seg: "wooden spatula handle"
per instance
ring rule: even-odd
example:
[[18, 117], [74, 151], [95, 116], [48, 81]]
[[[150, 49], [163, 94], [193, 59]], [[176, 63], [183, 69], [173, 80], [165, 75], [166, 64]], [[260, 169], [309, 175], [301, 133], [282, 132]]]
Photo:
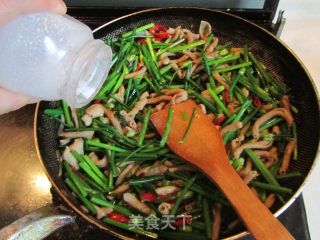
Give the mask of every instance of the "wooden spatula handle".
[[210, 176], [214, 176], [214, 179], [219, 188], [221, 188], [228, 199], [232, 204], [240, 217], [245, 220], [244, 223], [255, 239], [262, 240], [281, 240], [294, 239], [284, 226], [280, 223], [264, 205], [252, 192], [238, 175], [232, 168], [230, 164], [225, 166], [221, 169], [217, 168], [206, 168], [205, 172]]

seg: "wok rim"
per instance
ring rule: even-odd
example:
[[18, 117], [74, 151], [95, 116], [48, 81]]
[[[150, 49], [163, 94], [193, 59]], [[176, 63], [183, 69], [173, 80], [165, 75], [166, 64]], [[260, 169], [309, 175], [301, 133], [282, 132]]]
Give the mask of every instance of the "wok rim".
[[[122, 19], [130, 17], [148, 12], [163, 11], [171, 9], [175, 9], [179, 10], [188, 9], [206, 11], [220, 14], [235, 18], [255, 27], [259, 29], [268, 35], [272, 38], [283, 46], [297, 61], [308, 78], [311, 84], [315, 94], [316, 99], [317, 97], [318, 110], [320, 110], [320, 104], [319, 93], [316, 85], [314, 80], [310, 74], [306, 67], [302, 61], [297, 55], [287, 44], [267, 30], [260, 26], [250, 21], [238, 16], [223, 11], [204, 8], [190, 7], [169, 7], [167, 8], [157, 8], [147, 9], [128, 14], [117, 18], [110, 21], [92, 30], [93, 34], [101, 30], [107, 26], [116, 22]], [[126, 240], [133, 240], [137, 238], [132, 238], [123, 235], [103, 224], [91, 218], [89, 214], [85, 214], [70, 201], [68, 195], [59, 189], [59, 188], [47, 170], [45, 164], [45, 160], [42, 158], [38, 141], [38, 118], [39, 110], [41, 102], [38, 102], [36, 106], [34, 117], [34, 137], [36, 152], [41, 164], [41, 166], [49, 180], [52, 185], [59, 195], [68, 206], [75, 212], [84, 219], [90, 223], [107, 232], [118, 238]], [[320, 139], [319, 137], [317, 152], [309, 171], [299, 188], [297, 190], [285, 204], [273, 214], [276, 217], [280, 216], [283, 212], [289, 208], [294, 201], [298, 198], [306, 184], [308, 183], [318, 161], [320, 157]], [[227, 240], [237, 239], [250, 234], [247, 230], [237, 234], [223, 239]]]

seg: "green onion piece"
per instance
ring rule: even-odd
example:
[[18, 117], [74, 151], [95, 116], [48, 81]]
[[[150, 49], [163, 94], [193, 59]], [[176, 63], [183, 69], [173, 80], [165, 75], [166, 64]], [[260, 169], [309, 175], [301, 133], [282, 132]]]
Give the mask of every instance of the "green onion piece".
[[67, 179], [66, 177], [65, 182], [68, 186], [77, 196], [80, 200], [85, 206], [89, 211], [91, 214], [96, 215], [97, 211], [92, 203], [87, 199], [81, 195], [81, 194], [73, 183], [68, 177]]
[[147, 145], [144, 145], [140, 147], [133, 151], [120, 161], [120, 166], [124, 163], [126, 162], [137, 153], [148, 146], [150, 144], [145, 144]]
[[252, 149], [245, 149], [244, 151], [250, 158], [253, 162], [256, 167], [268, 183], [269, 183], [276, 186], [280, 186], [280, 185], [271, 173], [265, 166], [263, 162], [261, 160]]
[[183, 199], [185, 195], [194, 182], [196, 178], [196, 176], [194, 176], [191, 180], [187, 182], [187, 183], [184, 187], [182, 191], [180, 193], [173, 207], [170, 212], [171, 215], [176, 215], [176, 214], [181, 202]]
[[256, 114], [259, 110], [259, 108], [255, 108], [251, 113], [248, 114], [250, 115], [248, 115], [244, 118], [242, 122], [243, 123], [243, 127], [244, 126], [251, 121], [251, 120]]
[[193, 120], [194, 120], [197, 108], [195, 107], [192, 112], [191, 117], [186, 130], [182, 138], [179, 143], [182, 144], [183, 144], [188, 134], [188, 133], [190, 130]]
[[[136, 157], [158, 157], [159, 154], [157, 153], [147, 153], [141, 152], [143, 153], [136, 153], [138, 152], [135, 153], [131, 156]], [[120, 157], [125, 157], [132, 154], [133, 153], [128, 154], [130, 153], [117, 153], [117, 155], [115, 156]], [[142, 145], [140, 150], [141, 150], [143, 146], [144, 149], [146, 145]]]
[[145, 74], [144, 78], [151, 88], [158, 94], [160, 94], [160, 89], [157, 87], [156, 86]]
[[293, 159], [296, 160], [298, 159], [298, 149], [297, 144], [298, 146], [297, 142], [298, 138], [297, 137], [297, 130], [295, 121], [292, 125], [292, 128], [293, 136], [296, 140], [296, 142], [293, 154]]
[[182, 117], [184, 121], [187, 121], [188, 120], [188, 116], [187, 116], [186, 112], [182, 112]]
[[115, 76], [111, 78], [111, 76], [108, 76], [106, 83], [99, 91], [96, 96], [95, 99], [99, 99], [103, 97], [104, 96], [106, 92], [110, 91], [110, 90], [117, 82], [117, 81], [119, 78], [121, 74], [119, 74], [115, 75]]
[[146, 42], [149, 49], [149, 51], [153, 61], [156, 63], [157, 61], [155, 57], [154, 51], [150, 38], [146, 38]]
[[[141, 162], [138, 164], [140, 164], [145, 161], [151, 161], [156, 160], [160, 157], [156, 155], [153, 156], [141, 157], [132, 157], [131, 156], [130, 161], [136, 161]], [[116, 162], [121, 161], [122, 158], [120, 158], [122, 157], [118, 158], [117, 157]], [[120, 165], [123, 166], [123, 165], [124, 164]]]
[[[155, 78], [160, 82], [161, 81], [161, 77], [157, 64], [157, 62], [153, 61], [150, 53], [147, 47], [148, 46], [142, 45], [141, 47], [141, 51], [143, 55], [143, 61], [145, 64], [147, 68], [151, 74]], [[159, 87], [159, 86], [158, 82], [154, 82], [155, 85], [158, 89]]]
[[277, 174], [280, 167], [282, 163], [282, 159], [278, 159], [275, 164], [274, 164], [270, 167], [270, 171], [273, 176], [276, 177]]
[[168, 115], [166, 124], [164, 132], [161, 140], [159, 145], [160, 147], [164, 147], [168, 138], [169, 133], [170, 131], [172, 119], [173, 112], [173, 108], [171, 107], [169, 107], [168, 111]]
[[250, 62], [246, 62], [244, 63], [243, 63], [231, 66], [224, 68], [217, 69], [212, 72], [212, 74], [219, 73], [228, 72], [241, 68], [250, 66], [253, 64]]
[[62, 105], [64, 114], [67, 127], [73, 127], [73, 122], [72, 124], [71, 116], [69, 111], [69, 107], [65, 101], [64, 100], [60, 101], [62, 102]]
[[102, 143], [92, 140], [87, 140], [86, 143], [87, 145], [92, 146], [98, 147], [102, 148], [106, 150], [112, 150], [110, 151], [120, 152], [125, 153], [123, 152], [127, 152], [129, 151], [115, 146], [114, 146]]
[[83, 183], [77, 175], [72, 171], [70, 166], [69, 165], [66, 161], [63, 161], [64, 166], [70, 178], [73, 182], [79, 191], [79, 192], [81, 195], [81, 196], [85, 197], [87, 196], [87, 192], [84, 187], [85, 187]]
[[226, 56], [229, 52], [229, 50], [225, 48], [225, 49], [220, 50], [218, 53], [219, 56]]
[[197, 221], [191, 221], [193, 222], [189, 225], [193, 228], [198, 229], [204, 231], [206, 228], [205, 224], [203, 222]]
[[167, 47], [158, 51], [156, 54], [156, 56], [162, 55], [161, 54], [166, 52], [170, 49], [173, 48], [181, 43], [185, 41], [185, 40], [186, 39], [182, 38], [178, 40]]
[[186, 61], [180, 66], [179, 70], [180, 69], [186, 68], [192, 66], [192, 61]]
[[147, 24], [143, 26], [137, 28], [132, 31], [127, 32], [121, 35], [122, 38], [126, 38], [133, 35], [133, 34], [137, 34], [136, 33], [144, 31], [149, 29], [155, 25], [154, 23], [150, 23], [148, 24]]
[[118, 60], [118, 56], [114, 56], [110, 65], [110, 69], [113, 67]]
[[263, 124], [259, 129], [260, 132], [265, 130], [283, 121], [283, 118], [272, 118], [272, 119], [268, 121], [269, 122]]
[[104, 193], [105, 192], [107, 191], [100, 186], [93, 180], [89, 177], [85, 175], [80, 173], [79, 171], [78, 174], [78, 175], [87, 182], [90, 186], [99, 191]]
[[78, 196], [82, 196], [80, 192], [76, 186], [74, 184], [69, 178], [66, 178], [65, 181], [66, 183], [72, 191], [73, 192]]
[[249, 62], [249, 58], [248, 53], [249, 52], [248, 49], [248, 45], [246, 44], [243, 49], [244, 60], [245, 62]]
[[290, 104], [290, 108], [293, 113], [298, 114], [299, 112], [299, 111], [294, 105]]
[[163, 75], [168, 72], [168, 71], [172, 69], [172, 66], [170, 65], [168, 65], [166, 66], [161, 69], [160, 70], [160, 74]]
[[143, 144], [144, 139], [147, 129], [150, 118], [151, 113], [152, 109], [149, 105], [149, 107], [147, 109], [146, 115], [144, 119], [142, 127], [140, 133], [138, 140], [137, 145], [140, 146]]
[[117, 176], [119, 173], [117, 166], [116, 168], [115, 159], [115, 153], [116, 152], [112, 151], [110, 153], [109, 159], [110, 169], [114, 176]]
[[233, 91], [240, 78], [242, 78], [246, 70], [246, 68], [241, 68], [236, 76], [233, 80], [229, 89], [229, 97], [232, 97], [233, 95]]
[[195, 47], [200, 46], [206, 43], [204, 42], [206, 41], [201, 40], [188, 44], [184, 45], [175, 47], [168, 49], [168, 52], [180, 52], [184, 50], [195, 48]]
[[129, 231], [136, 233], [143, 236], [148, 237], [146, 238], [158, 239], [158, 234], [144, 230], [144, 229], [137, 227], [132, 227], [128, 224], [115, 221], [109, 218], [104, 218], [103, 221], [104, 222], [107, 224]]
[[104, 189], [108, 189], [107, 188], [106, 182], [99, 177], [90, 167], [88, 164], [83, 161], [79, 163], [79, 165], [93, 180], [100, 186]]
[[269, 83], [273, 82], [272, 81], [272, 80], [263, 67], [260, 63], [254, 56], [250, 51], [248, 54], [248, 55], [250, 59], [253, 63], [262, 76], [265, 81]]
[[185, 79], [189, 79], [189, 81], [186, 80], [183, 87], [185, 90], [188, 90], [189, 86], [189, 82], [191, 81], [191, 74], [192, 64], [191, 64], [187, 67]]
[[277, 186], [270, 184], [257, 181], [253, 180], [249, 183], [249, 185], [263, 189], [269, 191], [278, 193], [291, 194], [292, 192], [293, 191], [289, 188], [278, 186]]
[[130, 216], [134, 216], [134, 214], [128, 209], [124, 207], [118, 206], [114, 204], [113, 203], [102, 199], [95, 196], [92, 196], [90, 200], [92, 202], [100, 206], [106, 207], [110, 207], [111, 208], [115, 211], [129, 217]]
[[[122, 62], [126, 60], [126, 55], [128, 54], [127, 51], [131, 48], [132, 44], [132, 42], [128, 42], [122, 41], [121, 50], [120, 48], [119, 55], [119, 61], [123, 61]], [[124, 42], [125, 44], [123, 47]]]
[[210, 214], [211, 210], [210, 212], [209, 205], [207, 199], [203, 198], [202, 200], [203, 210], [204, 221], [206, 228], [206, 235], [208, 239], [211, 239], [212, 233], [212, 226]]
[[215, 90], [214, 90], [217, 95], [221, 93], [225, 90], [225, 87], [221, 85], [217, 87], [216, 86]]
[[[277, 117], [273, 118], [272, 118], [268, 121], [261, 125], [260, 129], [259, 127], [259, 132], [261, 132], [283, 121], [283, 118]], [[252, 131], [250, 130], [246, 135], [247, 137], [252, 135]], [[246, 120], [245, 118], [244, 120]]]
[[[238, 112], [235, 116], [232, 121], [233, 122], [240, 121], [243, 115], [246, 111], [251, 105], [251, 100], [247, 99], [243, 104]], [[226, 125], [232, 122], [230, 120], [232, 118], [229, 118], [225, 123], [224, 125]]]
[[284, 180], [290, 178], [296, 177], [300, 177], [303, 175], [299, 172], [289, 172], [291, 173], [287, 173], [280, 175], [279, 175], [275, 178], [278, 180]]
[[108, 182], [108, 191], [113, 191], [114, 185], [114, 174], [110, 167], [109, 171]]
[[144, 178], [134, 179], [129, 180], [130, 185], [138, 185], [146, 183], [148, 183], [161, 180], [165, 178], [165, 176], [159, 175], [161, 176], [156, 176], [148, 177]]
[[252, 75], [249, 71], [246, 71], [246, 75], [248, 78], [248, 80], [244, 79], [246, 78], [241, 78], [239, 79], [239, 83], [240, 83], [247, 88], [252, 92], [258, 96], [262, 101], [267, 102], [271, 102], [274, 100], [269, 96], [268, 92], [267, 92], [258, 85], [256, 84], [251, 84], [253, 83], [257, 82], [256, 81]]
[[45, 114], [51, 117], [58, 117], [62, 115], [64, 113], [62, 109], [46, 109], [44, 110], [44, 114]]
[[83, 160], [83, 156], [81, 155], [76, 151], [71, 151], [72, 155], [75, 157], [78, 162], [84, 161]]
[[240, 56], [230, 54], [230, 55], [224, 57], [219, 59], [215, 59], [210, 61], [208, 61], [208, 65], [211, 66], [213, 65], [215, 67], [221, 64], [232, 61], [236, 60], [240, 58]]
[[217, 110], [213, 104], [209, 101], [196, 92], [192, 90], [189, 89], [189, 92], [196, 97], [198, 101], [205, 105], [208, 109], [214, 113], [218, 112], [217, 111]]
[[[195, 183], [190, 187], [190, 190], [199, 194], [209, 199], [220, 203], [224, 205], [227, 205], [227, 202], [224, 200], [215, 195], [215, 194], [206, 187], [202, 187], [202, 186]], [[188, 182], [191, 180], [187, 177], [183, 176], [180, 174], [167, 172], [167, 173], [164, 174], [166, 175], [174, 178], [181, 179], [186, 182]]]
[[215, 81], [212, 76], [210, 68], [206, 54], [203, 52], [202, 51], [201, 56], [204, 62], [205, 69], [208, 75], [211, 88], [215, 89], [216, 87]]
[[[132, 84], [133, 78], [130, 78], [127, 85], [125, 92], [125, 106], [128, 103], [129, 99], [132, 86]], [[136, 56], [134, 61], [133, 68], [132, 68], [134, 72], [137, 68], [138, 62], [139, 60], [137, 56]]]
[[219, 51], [230, 46], [231, 45], [233, 44], [231, 43], [233, 42], [229, 41], [227, 42], [222, 45], [218, 45], [215, 49], [215, 50]]
[[87, 164], [92, 169], [94, 173], [104, 181], [107, 182], [107, 180], [105, 176], [101, 171], [93, 162], [89, 157], [90, 156], [85, 155], [84, 154], [83, 159]]
[[228, 110], [224, 104], [220, 99], [215, 92], [216, 91], [213, 91], [211, 87], [207, 86], [209, 87], [207, 88], [210, 95], [214, 100], [215, 101], [217, 105], [227, 117], [230, 117], [231, 115]]
[[128, 73], [128, 69], [125, 64], [123, 67], [123, 69], [122, 73], [117, 81], [116, 85], [113, 88], [111, 93], [112, 95], [116, 93], [121, 86], [125, 78], [125, 77]]
[[208, 49], [206, 48], [209, 47], [214, 38], [214, 35], [212, 34], [211, 33], [206, 41], [205, 45], [204, 46], [204, 50]]

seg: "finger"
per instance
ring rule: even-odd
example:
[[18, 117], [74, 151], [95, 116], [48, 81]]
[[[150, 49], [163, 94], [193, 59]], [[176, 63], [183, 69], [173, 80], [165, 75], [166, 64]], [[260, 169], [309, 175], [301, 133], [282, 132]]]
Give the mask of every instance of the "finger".
[[65, 3], [61, 0], [0, 0], [0, 26], [4, 25], [16, 16], [21, 14], [28, 13], [36, 12], [49, 11], [55, 12], [61, 14], [65, 14], [67, 10]]
[[65, 14], [67, 10], [65, 3], [61, 0], [18, 0], [18, 1], [20, 4], [20, 14], [32, 12], [51, 11], [61, 14]]
[[33, 98], [20, 95], [4, 89], [2, 88], [0, 88], [0, 115], [8, 112], [16, 110], [26, 105], [27, 104], [36, 102], [38, 100], [33, 99]]

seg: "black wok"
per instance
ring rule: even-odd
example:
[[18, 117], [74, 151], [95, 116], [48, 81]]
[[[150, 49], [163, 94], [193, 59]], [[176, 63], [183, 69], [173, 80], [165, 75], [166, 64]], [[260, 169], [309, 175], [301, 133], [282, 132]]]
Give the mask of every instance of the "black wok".
[[[137, 26], [140, 26], [151, 22], [160, 23], [166, 26], [180, 26], [197, 31], [200, 21], [203, 20], [210, 22], [213, 27], [214, 33], [219, 36], [222, 42], [231, 41], [233, 46], [242, 46], [247, 43], [252, 49], [252, 50], [263, 63], [270, 70], [274, 76], [288, 85], [291, 90], [290, 94], [294, 97], [292, 103], [299, 109], [299, 113], [296, 118], [298, 134], [298, 160], [291, 163], [290, 168], [291, 171], [298, 171], [302, 173], [303, 177], [299, 178], [293, 178], [284, 185], [291, 188], [296, 193], [284, 204], [279, 202], [273, 207], [272, 211], [278, 216], [285, 211], [300, 193], [304, 184], [312, 169], [317, 152], [319, 141], [319, 108], [317, 94], [314, 85], [310, 76], [301, 62], [289, 48], [270, 33], [256, 25], [242, 19], [223, 12], [204, 9], [190, 8], [170, 8], [168, 9], [156, 9], [143, 11], [125, 16], [112, 21], [100, 27], [94, 31], [95, 38], [113, 38]], [[80, 216], [91, 223], [121, 239], [129, 239], [134, 238], [134, 236], [114, 227], [107, 226], [100, 221], [89, 215], [81, 210], [80, 204], [77, 200], [71, 193], [65, 184], [62, 178], [58, 177], [59, 169], [59, 165], [56, 152], [58, 147], [57, 136], [57, 123], [43, 115], [44, 109], [54, 107], [56, 103], [52, 102], [41, 102], [38, 106], [35, 119], [35, 128], [36, 144], [39, 156], [46, 172], [54, 188], [68, 206], [72, 209]], [[245, 233], [242, 233], [233, 237], [237, 238]]]

